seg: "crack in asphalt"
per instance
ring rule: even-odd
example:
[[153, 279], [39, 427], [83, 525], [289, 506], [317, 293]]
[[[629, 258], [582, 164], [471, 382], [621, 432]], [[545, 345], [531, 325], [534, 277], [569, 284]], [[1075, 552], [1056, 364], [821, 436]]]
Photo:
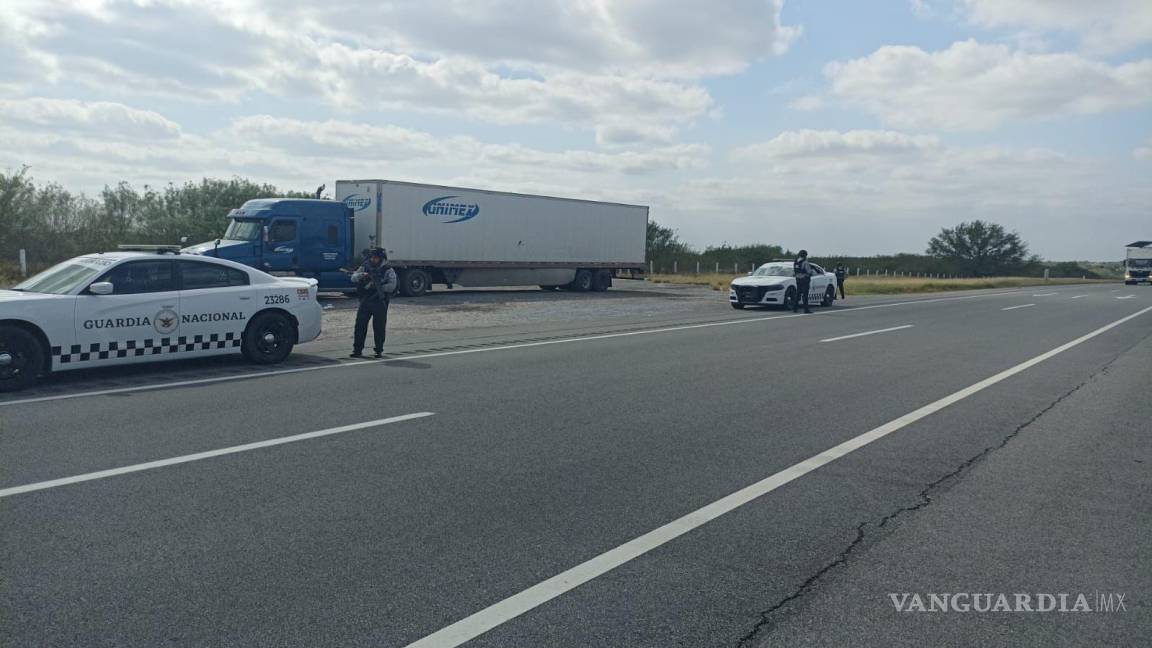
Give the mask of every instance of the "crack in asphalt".
[[805, 596], [817, 582], [832, 570], [848, 561], [849, 556], [868, 539], [867, 527], [872, 526], [877, 530], [885, 527], [896, 518], [925, 508], [933, 502], [932, 493], [946, 483], [957, 481], [973, 467], [995, 452], [1005, 447], [1024, 430], [1037, 421], [1063, 401], [1102, 375], [1106, 375], [1109, 367], [1128, 350], [1128, 348], [1082, 382], [1058, 397], [1008, 434], [998, 443], [988, 447], [959, 464], [954, 470], [931, 482], [917, 494], [918, 501], [912, 505], [900, 507], [885, 515], [875, 522], [871, 520], [860, 523], [856, 528], [856, 537], [830, 561], [806, 579], [790, 594], [760, 613], [760, 619], [750, 631], [737, 641], [738, 648], [747, 646], [760, 635], [770, 633], [773, 615], [790, 603]]

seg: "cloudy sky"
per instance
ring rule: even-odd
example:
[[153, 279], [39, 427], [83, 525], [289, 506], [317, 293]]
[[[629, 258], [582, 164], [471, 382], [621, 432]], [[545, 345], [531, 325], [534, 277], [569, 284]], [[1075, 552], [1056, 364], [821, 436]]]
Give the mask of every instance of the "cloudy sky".
[[377, 177], [649, 204], [653, 219], [676, 228], [694, 245], [766, 241], [828, 253], [868, 254], [921, 250], [939, 227], [974, 218], [992, 219], [1022, 233], [1035, 251], [1050, 259], [1117, 259], [1126, 241], [1152, 237], [1152, 3], [1147, 0], [663, 0], [224, 0], [50, 1], [4, 0], [0, 5], [0, 168], [12, 171], [29, 164], [34, 178], [89, 192], [124, 179], [137, 186], [236, 175], [305, 191], [340, 178]]

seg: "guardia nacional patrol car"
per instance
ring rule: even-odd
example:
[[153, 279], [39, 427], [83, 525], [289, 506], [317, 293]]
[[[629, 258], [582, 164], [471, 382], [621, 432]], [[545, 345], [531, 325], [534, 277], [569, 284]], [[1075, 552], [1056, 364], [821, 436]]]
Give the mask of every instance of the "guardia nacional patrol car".
[[285, 360], [295, 344], [314, 340], [321, 332], [321, 307], [317, 300], [317, 282], [313, 279], [274, 276], [228, 260], [180, 254], [177, 246], [124, 246], [117, 252], [91, 254], [67, 260], [7, 290], [0, 290], [0, 391], [10, 391], [27, 386], [41, 374], [54, 371], [242, 352], [252, 363], [269, 364]]

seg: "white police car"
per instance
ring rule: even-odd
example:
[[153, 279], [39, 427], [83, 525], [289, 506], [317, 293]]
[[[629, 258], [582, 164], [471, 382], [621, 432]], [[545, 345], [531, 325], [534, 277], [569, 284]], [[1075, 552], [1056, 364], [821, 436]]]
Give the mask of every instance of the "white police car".
[[[732, 281], [729, 294], [729, 300], [732, 307], [738, 309], [750, 306], [778, 305], [790, 309], [795, 306], [797, 295], [792, 261], [777, 261], [763, 264], [746, 277], [741, 277]], [[826, 271], [819, 265], [810, 262], [813, 273], [809, 293], [809, 303], [813, 305], [830, 306], [836, 300], [836, 288], [835, 275]]]
[[0, 392], [26, 387], [41, 374], [54, 371], [241, 352], [251, 361], [267, 365], [285, 360], [296, 343], [311, 341], [321, 333], [321, 307], [316, 299], [317, 283], [314, 279], [274, 276], [227, 260], [179, 254], [175, 246], [122, 246], [121, 251], [86, 255], [67, 260], [7, 290], [0, 290]]

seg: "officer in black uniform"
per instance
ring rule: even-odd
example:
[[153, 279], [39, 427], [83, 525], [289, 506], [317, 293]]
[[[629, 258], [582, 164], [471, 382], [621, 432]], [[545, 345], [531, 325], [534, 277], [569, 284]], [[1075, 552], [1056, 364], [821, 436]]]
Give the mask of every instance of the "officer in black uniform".
[[808, 254], [807, 250], [800, 250], [798, 257], [794, 260], [794, 275], [796, 283], [797, 294], [793, 304], [793, 312], [798, 312], [802, 301], [805, 313], [811, 313], [809, 306], [809, 296], [812, 273], [812, 269], [810, 264], [807, 260]]
[[846, 296], [844, 287], [846, 276], [846, 269], [842, 262], [838, 262], [834, 270], [835, 277], [839, 291], [841, 299], [845, 299]]
[[357, 290], [360, 300], [354, 330], [354, 347], [350, 357], [360, 358], [365, 344], [369, 319], [372, 323], [375, 355], [376, 359], [382, 357], [386, 334], [387, 318], [391, 294], [395, 291], [397, 284], [397, 276], [394, 270], [386, 264], [386, 252], [380, 248], [373, 248], [367, 251], [367, 259], [350, 277], [357, 286]]

